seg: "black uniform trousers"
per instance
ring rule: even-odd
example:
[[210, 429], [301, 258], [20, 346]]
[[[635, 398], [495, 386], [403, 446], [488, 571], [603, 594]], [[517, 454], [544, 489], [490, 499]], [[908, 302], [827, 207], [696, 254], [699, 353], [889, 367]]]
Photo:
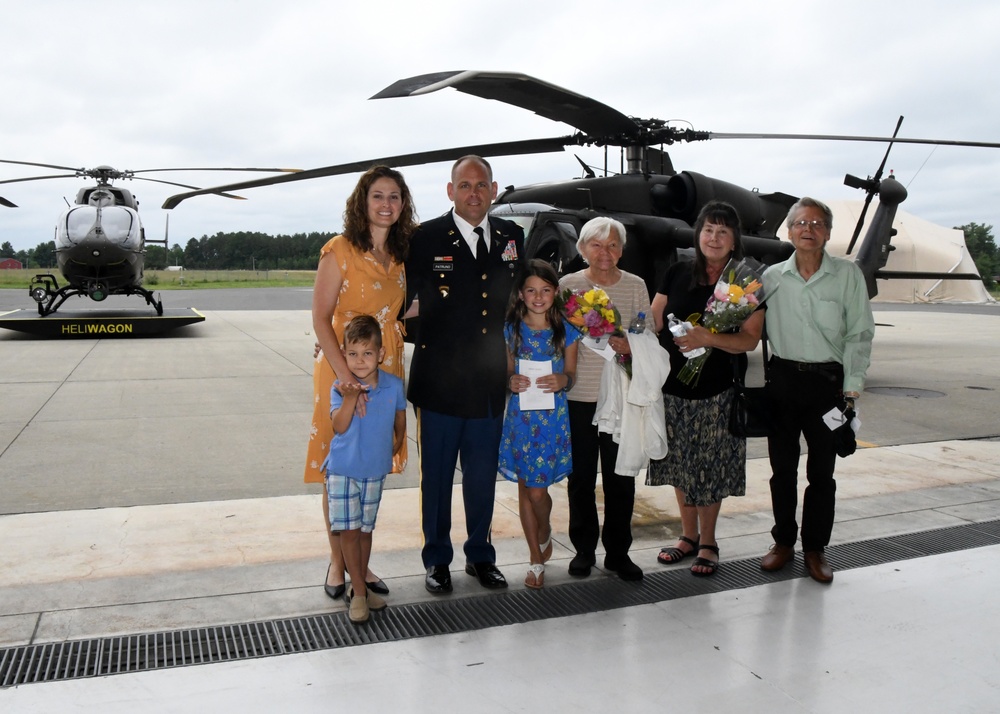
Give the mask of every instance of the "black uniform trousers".
[[452, 497], [456, 464], [460, 464], [462, 472], [462, 492], [465, 514], [467, 537], [463, 548], [467, 563], [495, 563], [496, 553], [491, 541], [491, 529], [497, 477], [497, 463], [503, 423], [503, 415], [474, 419], [466, 419], [417, 408], [417, 439], [420, 464], [420, 502], [423, 539], [422, 558], [425, 568], [451, 564], [454, 553], [450, 534], [452, 522]]
[[[568, 406], [572, 445], [573, 470], [568, 479], [567, 487], [569, 510], [569, 537], [577, 553], [584, 556], [593, 556], [599, 539], [603, 543], [607, 556], [612, 560], [619, 560], [627, 555], [632, 542], [631, 525], [635, 496], [635, 478], [616, 474], [614, 470], [619, 448], [609, 433], [599, 433], [593, 422], [597, 403], [568, 400]], [[604, 527], [601, 531], [596, 502], [596, 487], [598, 459], [600, 460], [604, 498]]]
[[803, 551], [821, 551], [829, 544], [834, 521], [836, 485], [834, 478], [836, 451], [834, 433], [823, 421], [822, 416], [835, 407], [844, 408], [842, 393], [843, 367], [836, 363], [811, 364], [794, 362], [773, 357], [770, 361], [767, 387], [774, 411], [773, 432], [768, 438], [768, 450], [772, 474], [770, 485], [774, 523], [772, 535], [776, 544], [794, 547], [798, 533], [796, 514], [798, 496], [797, 475], [800, 453], [800, 435], [804, 436], [808, 451], [806, 465], [807, 486], [803, 497], [801, 537]]

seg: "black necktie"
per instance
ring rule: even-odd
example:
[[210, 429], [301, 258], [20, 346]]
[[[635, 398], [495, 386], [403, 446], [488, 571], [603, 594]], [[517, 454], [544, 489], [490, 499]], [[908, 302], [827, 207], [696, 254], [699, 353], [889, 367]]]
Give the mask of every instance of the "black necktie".
[[474, 231], [478, 237], [477, 246], [477, 261], [480, 265], [484, 265], [487, 261], [489, 251], [484, 236], [484, 232], [482, 227], [475, 227]]

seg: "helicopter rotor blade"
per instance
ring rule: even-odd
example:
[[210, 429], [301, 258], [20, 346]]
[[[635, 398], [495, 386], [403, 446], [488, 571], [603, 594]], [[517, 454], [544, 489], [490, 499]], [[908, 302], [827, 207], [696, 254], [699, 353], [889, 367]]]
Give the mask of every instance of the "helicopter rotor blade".
[[[882, 160], [875, 174], [869, 182], [865, 182], [866, 196], [864, 203], [850, 241], [846, 251], [846, 255], [850, 255], [862, 230], [867, 211], [874, 196], [877, 193], [879, 184], [889, 154], [894, 143], [890, 141]], [[892, 136], [895, 140], [904, 118], [901, 114], [898, 120]], [[845, 183], [852, 185], [851, 181], [845, 176]]]
[[[158, 183], [196, 190], [201, 190], [199, 187], [180, 183], [163, 180], [137, 176], [133, 179]], [[246, 200], [246, 198], [241, 196], [221, 192], [217, 194], [230, 199], [242, 200]]]
[[0, 205], [11, 208], [17, 208], [17, 205], [4, 198], [0, 195]]
[[78, 178], [78, 174], [74, 173], [75, 174], [64, 174], [40, 176], [31, 177], [14, 179], [0, 180], [0, 184], [3, 184], [43, 180], [61, 178]]
[[136, 170], [126, 172], [129, 174], [133, 174], [155, 172], [188, 171], [211, 172], [209, 171], [242, 172], [269, 172], [294, 173], [302, 171], [302, 169], [294, 168], [261, 168], [217, 167], [192, 167], [188, 168], [161, 168]]
[[1000, 143], [994, 142], [909, 138], [844, 135], [798, 134], [741, 133], [705, 132], [708, 139], [770, 139], [793, 140], [821, 140], [859, 142], [881, 142], [919, 144], [984, 148], [1000, 148]]
[[188, 192], [169, 197], [161, 207], [165, 209], [173, 209], [183, 201], [196, 196], [258, 187], [365, 171], [372, 166], [380, 164], [395, 167], [418, 165], [453, 160], [469, 154], [491, 157], [542, 153], [563, 151], [567, 145], [575, 143], [576, 138], [571, 136], [468, 146], [372, 159], [305, 170], [295, 173], [258, 179]]
[[501, 102], [529, 110], [548, 119], [565, 123], [591, 136], [618, 136], [635, 139], [640, 137], [642, 129], [633, 119], [610, 107], [593, 99], [524, 74], [507, 72], [453, 71], [427, 74], [399, 80], [370, 98], [375, 99], [421, 95], [451, 87], [461, 92]]
[[[4, 184], [43, 180], [61, 178], [79, 178], [79, 174], [75, 173], [73, 174], [66, 174], [39, 176], [15, 179], [0, 180], [0, 184]], [[199, 187], [191, 185], [163, 180], [144, 177], [133, 177], [137, 180], [160, 183], [185, 188], [197, 190]], [[246, 200], [244, 197], [222, 193], [220, 195], [225, 197], [240, 200]], [[8, 207], [16, 207], [13, 203]], [[2, 205], [8, 205], [8, 202]]]
[[41, 163], [21, 161], [0, 159], [0, 163], [40, 167], [72, 171], [76, 172], [85, 170], [80, 168], [58, 165], [45, 163]]

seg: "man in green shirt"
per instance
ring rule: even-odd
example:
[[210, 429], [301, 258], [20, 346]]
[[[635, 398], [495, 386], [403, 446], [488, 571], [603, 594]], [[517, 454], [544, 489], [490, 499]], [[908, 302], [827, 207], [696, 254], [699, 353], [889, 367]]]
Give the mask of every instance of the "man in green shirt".
[[825, 249], [832, 226], [832, 212], [825, 204], [805, 196], [791, 207], [786, 223], [795, 251], [789, 259], [768, 269], [763, 278], [767, 297], [766, 332], [774, 355], [769, 364], [768, 390], [776, 414], [773, 432], [767, 439], [772, 475], [770, 485], [775, 523], [772, 533], [775, 543], [760, 563], [765, 571], [778, 571], [793, 559], [796, 539], [797, 477], [801, 434], [808, 446], [806, 473], [808, 484], [803, 498], [801, 537], [805, 566], [813, 580], [829, 584], [834, 577], [823, 551], [829, 543], [834, 520], [836, 483], [833, 476], [837, 453], [834, 432], [824, 423], [823, 415], [835, 408], [842, 410], [859, 397], [870, 360], [874, 323], [863, 274], [853, 262], [830, 256]]

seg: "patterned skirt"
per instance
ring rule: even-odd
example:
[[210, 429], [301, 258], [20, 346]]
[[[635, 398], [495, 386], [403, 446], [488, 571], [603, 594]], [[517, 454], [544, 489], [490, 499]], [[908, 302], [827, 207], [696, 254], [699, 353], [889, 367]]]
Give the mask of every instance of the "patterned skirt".
[[707, 507], [729, 496], [744, 496], [746, 481], [746, 441], [731, 435], [727, 429], [734, 391], [729, 389], [714, 397], [698, 400], [691, 400], [664, 394], [667, 436], [669, 447], [668, 455], [663, 460], [652, 460], [647, 470], [646, 485], [673, 485], [685, 493], [687, 504]]

